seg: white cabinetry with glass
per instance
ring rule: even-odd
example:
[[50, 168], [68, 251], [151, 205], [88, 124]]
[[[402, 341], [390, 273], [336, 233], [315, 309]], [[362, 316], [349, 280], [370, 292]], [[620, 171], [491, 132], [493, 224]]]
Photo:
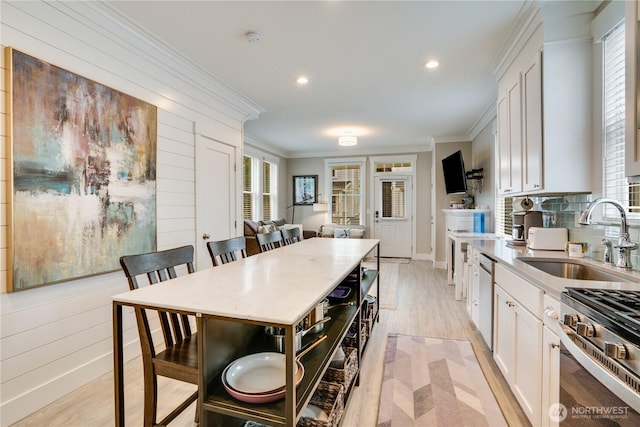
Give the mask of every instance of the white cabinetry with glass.
[[505, 268], [498, 263], [495, 267], [494, 312], [494, 334], [493, 341], [494, 359], [532, 425], [537, 426], [541, 424], [542, 414], [542, 382], [541, 378], [542, 368], [542, 356], [543, 324], [540, 319], [543, 292], [539, 289]]

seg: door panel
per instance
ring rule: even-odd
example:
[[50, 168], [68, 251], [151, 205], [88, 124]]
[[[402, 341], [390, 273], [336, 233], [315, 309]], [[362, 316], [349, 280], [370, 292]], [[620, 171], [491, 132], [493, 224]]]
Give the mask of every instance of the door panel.
[[198, 135], [196, 143], [196, 237], [197, 246], [196, 251], [197, 269], [199, 270], [211, 267], [212, 265], [206, 246], [208, 240], [222, 240], [236, 236], [235, 222], [236, 218], [236, 183], [234, 167], [236, 148], [203, 136]]
[[384, 257], [399, 257], [410, 258], [412, 254], [412, 233], [413, 229], [412, 210], [412, 178], [408, 176], [396, 176], [392, 177], [375, 177], [375, 199], [374, 236], [380, 240], [380, 255]]

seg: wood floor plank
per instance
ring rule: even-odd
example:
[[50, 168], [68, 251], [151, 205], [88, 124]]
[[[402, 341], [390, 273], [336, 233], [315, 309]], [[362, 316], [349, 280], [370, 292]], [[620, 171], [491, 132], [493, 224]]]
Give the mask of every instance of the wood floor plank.
[[[516, 427], [530, 425], [493, 361], [491, 353], [467, 315], [464, 301], [454, 301], [454, 287], [446, 285], [446, 270], [433, 269], [431, 261], [412, 261], [408, 264], [400, 264], [400, 271], [397, 310], [380, 309], [380, 321], [374, 329], [362, 364], [360, 386], [355, 388], [348, 403], [342, 423], [342, 427], [375, 427], [377, 420], [377, 411], [381, 388], [387, 334], [392, 333], [454, 339], [467, 339], [472, 343], [481, 367], [509, 425]], [[67, 426], [99, 427], [113, 425], [113, 374], [106, 374], [13, 425], [13, 427], [39, 426], [58, 427]], [[126, 424], [133, 426], [142, 425], [142, 370], [139, 358], [125, 364]], [[159, 413], [163, 414], [193, 392], [195, 386], [165, 379], [159, 386]], [[171, 427], [192, 427], [195, 408], [195, 403], [172, 423]]]

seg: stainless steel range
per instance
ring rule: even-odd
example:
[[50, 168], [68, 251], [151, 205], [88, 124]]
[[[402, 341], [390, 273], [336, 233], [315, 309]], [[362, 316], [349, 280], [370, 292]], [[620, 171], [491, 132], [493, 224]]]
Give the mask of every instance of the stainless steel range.
[[567, 412], [560, 417], [561, 425], [571, 424], [584, 425], [585, 419], [592, 425], [640, 426], [640, 291], [630, 290], [569, 288], [561, 296], [562, 327], [560, 333], [561, 346], [560, 361], [560, 403]]

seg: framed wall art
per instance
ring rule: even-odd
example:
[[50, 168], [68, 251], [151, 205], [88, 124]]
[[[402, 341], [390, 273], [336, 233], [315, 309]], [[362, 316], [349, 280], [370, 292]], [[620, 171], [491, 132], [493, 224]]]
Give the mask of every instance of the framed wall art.
[[317, 201], [317, 187], [318, 175], [307, 175], [305, 176], [293, 176], [293, 205], [311, 205]]
[[16, 291], [103, 273], [119, 269], [119, 257], [124, 254], [141, 253], [156, 250], [156, 174], [157, 108], [148, 103], [8, 47], [5, 52], [7, 71], [8, 189], [7, 194], [8, 290]]

